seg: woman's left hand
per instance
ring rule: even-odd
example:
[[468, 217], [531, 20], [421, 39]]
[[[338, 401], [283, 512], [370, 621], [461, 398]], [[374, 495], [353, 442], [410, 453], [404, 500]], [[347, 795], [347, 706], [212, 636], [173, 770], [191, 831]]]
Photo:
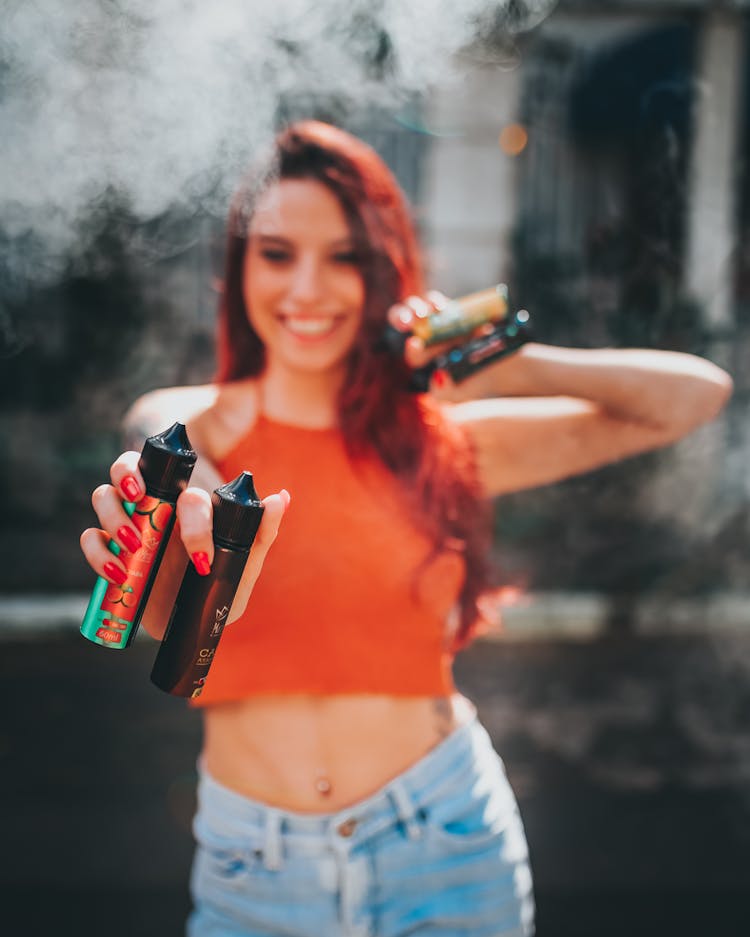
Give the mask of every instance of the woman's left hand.
[[[411, 296], [390, 308], [388, 312], [388, 320], [391, 326], [402, 333], [412, 333], [416, 321], [437, 311], [449, 301], [449, 297], [439, 291], [431, 290], [423, 296]], [[426, 346], [418, 336], [412, 334], [406, 341], [404, 354], [406, 362], [412, 369], [418, 369], [428, 364], [437, 357], [454, 347], [462, 345], [474, 337], [483, 333], [487, 326], [482, 324], [471, 332], [450, 340]]]

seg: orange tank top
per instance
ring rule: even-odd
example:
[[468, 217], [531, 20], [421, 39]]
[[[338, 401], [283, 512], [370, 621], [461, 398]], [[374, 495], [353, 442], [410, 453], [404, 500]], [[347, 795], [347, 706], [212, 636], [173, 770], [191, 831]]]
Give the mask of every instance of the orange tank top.
[[204, 706], [260, 694], [292, 693], [327, 694], [373, 693], [402, 696], [445, 695], [453, 692], [452, 655], [448, 647], [446, 623], [458, 597], [465, 573], [462, 556], [444, 552], [427, 564], [433, 547], [408, 516], [394, 478], [376, 458], [350, 461], [338, 429], [305, 429], [260, 417], [250, 431], [217, 466], [227, 481], [244, 470], [251, 471], [260, 496], [287, 488], [292, 500], [244, 614], [225, 629], [202, 694], [193, 705]]

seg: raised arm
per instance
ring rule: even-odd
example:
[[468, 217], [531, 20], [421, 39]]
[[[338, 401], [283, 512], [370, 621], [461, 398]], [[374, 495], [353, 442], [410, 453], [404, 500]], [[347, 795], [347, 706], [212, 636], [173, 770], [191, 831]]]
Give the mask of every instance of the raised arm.
[[581, 350], [529, 343], [515, 354], [488, 367], [460, 385], [445, 387], [435, 395], [455, 405], [449, 409], [454, 419], [468, 428], [476, 444], [481, 480], [489, 496], [550, 483], [632, 455], [672, 443], [717, 416], [731, 395], [732, 381], [726, 372], [698, 356], [666, 351], [627, 349]]

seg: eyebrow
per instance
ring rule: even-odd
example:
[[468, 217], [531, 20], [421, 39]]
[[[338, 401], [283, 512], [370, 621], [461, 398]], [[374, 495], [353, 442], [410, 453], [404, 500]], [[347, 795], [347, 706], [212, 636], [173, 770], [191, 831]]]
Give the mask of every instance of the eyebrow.
[[[248, 237], [258, 239], [259, 241], [279, 243], [290, 246], [294, 246], [294, 241], [283, 236], [275, 234], [260, 231], [252, 232]], [[329, 247], [333, 248], [341, 247], [354, 248], [354, 240], [350, 235], [330, 242]]]

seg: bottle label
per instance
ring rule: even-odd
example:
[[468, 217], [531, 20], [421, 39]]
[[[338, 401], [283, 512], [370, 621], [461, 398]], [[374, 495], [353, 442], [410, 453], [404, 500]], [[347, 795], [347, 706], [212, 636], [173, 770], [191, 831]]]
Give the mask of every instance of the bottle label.
[[127, 577], [123, 584], [109, 584], [99, 610], [98, 617], [100, 624], [95, 633], [97, 638], [107, 643], [120, 645], [124, 642], [131, 627], [156, 556], [165, 534], [169, 530], [174, 508], [172, 503], [146, 495], [136, 506], [131, 517], [132, 524], [138, 529], [141, 539], [141, 547], [136, 551], [120, 557], [125, 567]]
[[210, 635], [211, 638], [219, 639], [225, 626], [229, 610], [229, 606], [225, 605], [221, 608], [216, 608], [215, 610], [214, 621]]
[[193, 662], [193, 688], [190, 694], [193, 698], [199, 697], [202, 693], [208, 671], [213, 661], [217, 645], [226, 623], [229, 611], [229, 606], [225, 605], [223, 607], [214, 609], [214, 620], [209, 637], [212, 643], [207, 647], [200, 648]]
[[227, 620], [229, 610], [229, 606], [225, 605], [223, 607], [214, 609], [214, 619], [209, 637], [212, 640], [209, 646], [200, 648], [194, 661], [194, 667], [210, 667], [214, 657], [215, 651]]

